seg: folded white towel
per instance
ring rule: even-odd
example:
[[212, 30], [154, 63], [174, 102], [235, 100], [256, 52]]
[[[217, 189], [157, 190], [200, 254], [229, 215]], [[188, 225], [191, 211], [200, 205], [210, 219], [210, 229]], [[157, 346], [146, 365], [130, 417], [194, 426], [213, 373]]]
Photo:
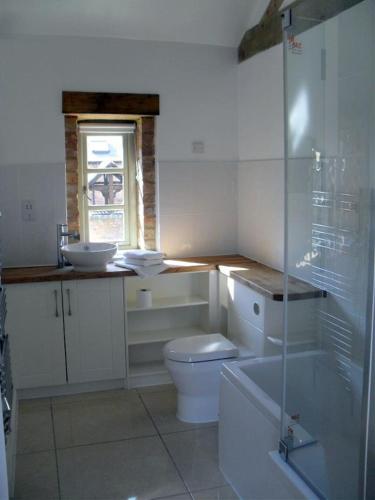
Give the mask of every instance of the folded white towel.
[[115, 265], [119, 267], [126, 268], [134, 271], [142, 278], [149, 278], [157, 275], [168, 269], [169, 266], [167, 264], [163, 263], [159, 265], [146, 266], [138, 266], [129, 264], [125, 262], [116, 262]]
[[163, 258], [162, 256], [158, 256], [146, 259], [139, 257], [135, 257], [124, 254], [124, 259], [127, 261], [134, 260], [134, 261], [142, 263], [143, 262], [159, 262], [163, 260]]
[[139, 259], [150, 260], [159, 258], [159, 259], [163, 258], [164, 254], [161, 252], [154, 251], [148, 250], [131, 250], [124, 252], [124, 257], [127, 258], [135, 258]]
[[126, 257], [125, 259], [125, 263], [128, 264], [134, 265], [136, 266], [147, 267], [155, 265], [159, 265], [163, 263], [163, 259], [162, 258], [152, 259], [139, 259]]

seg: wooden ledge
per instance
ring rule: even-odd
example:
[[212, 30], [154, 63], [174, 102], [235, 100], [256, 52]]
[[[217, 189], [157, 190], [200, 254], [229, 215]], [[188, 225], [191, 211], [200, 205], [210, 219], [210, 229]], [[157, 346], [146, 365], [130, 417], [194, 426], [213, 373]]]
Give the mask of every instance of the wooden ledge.
[[[192, 272], [198, 272], [218, 270], [223, 274], [245, 285], [271, 300], [278, 301], [283, 301], [283, 273], [253, 260], [239, 255], [225, 255], [223, 256], [214, 256], [194, 257], [182, 259], [170, 259], [165, 261], [170, 267], [161, 274]], [[136, 272], [118, 267], [114, 264], [108, 264], [106, 271], [96, 272], [78, 272], [71, 268], [59, 269], [51, 266], [41, 267], [9, 268], [3, 270], [2, 280], [4, 284], [15, 284], [60, 281], [136, 276]], [[290, 277], [289, 282], [288, 300], [302, 300], [327, 296], [325, 292], [301, 280]]]

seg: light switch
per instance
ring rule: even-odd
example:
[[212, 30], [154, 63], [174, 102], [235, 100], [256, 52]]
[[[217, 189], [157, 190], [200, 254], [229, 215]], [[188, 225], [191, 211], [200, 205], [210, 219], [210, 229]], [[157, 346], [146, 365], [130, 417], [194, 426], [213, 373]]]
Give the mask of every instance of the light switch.
[[36, 220], [35, 207], [35, 202], [31, 200], [23, 200], [22, 203], [22, 220], [24, 221], [31, 222]]

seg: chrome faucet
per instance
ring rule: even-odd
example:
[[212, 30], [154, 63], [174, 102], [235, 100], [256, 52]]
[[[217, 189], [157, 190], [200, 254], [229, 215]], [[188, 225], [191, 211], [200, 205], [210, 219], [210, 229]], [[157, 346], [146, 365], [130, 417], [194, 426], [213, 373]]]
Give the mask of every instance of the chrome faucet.
[[63, 268], [66, 264], [66, 260], [61, 251], [61, 249], [64, 245], [68, 244], [68, 238], [70, 237], [76, 240], [79, 240], [80, 236], [78, 232], [76, 231], [69, 233], [68, 230], [68, 226], [65, 222], [65, 224], [57, 224], [57, 268]]

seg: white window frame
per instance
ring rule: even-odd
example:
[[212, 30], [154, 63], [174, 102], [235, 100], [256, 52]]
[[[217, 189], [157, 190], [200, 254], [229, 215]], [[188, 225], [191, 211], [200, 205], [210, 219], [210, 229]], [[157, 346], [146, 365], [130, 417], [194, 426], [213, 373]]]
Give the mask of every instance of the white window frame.
[[[110, 122], [106, 123], [100, 122], [94, 123], [78, 122], [79, 138], [79, 177], [78, 182], [80, 229], [81, 237], [85, 241], [90, 241], [89, 228], [89, 211], [111, 210], [115, 211], [122, 210], [124, 215], [124, 229], [125, 241], [114, 241], [120, 250], [124, 249], [137, 248], [137, 213], [136, 190], [136, 128], [135, 124], [129, 124]], [[87, 155], [87, 136], [111, 136], [118, 135], [123, 137], [123, 143], [124, 147], [123, 156], [123, 168], [105, 169], [96, 168], [92, 169], [88, 168]], [[116, 173], [124, 176], [124, 199], [123, 204], [117, 205], [99, 205], [93, 206], [89, 205], [89, 200], [87, 189], [88, 174], [92, 173], [101, 174], [111, 174]]]

